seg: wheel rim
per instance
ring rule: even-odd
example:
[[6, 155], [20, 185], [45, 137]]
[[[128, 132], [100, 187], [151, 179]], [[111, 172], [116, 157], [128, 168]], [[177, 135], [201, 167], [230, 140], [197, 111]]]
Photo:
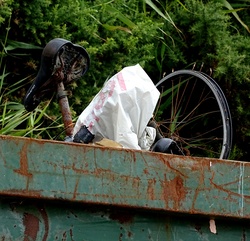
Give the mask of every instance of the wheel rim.
[[155, 118], [159, 126], [159, 130], [163, 136], [170, 138], [177, 142], [180, 149], [184, 155], [219, 158], [222, 159], [227, 159], [230, 153], [232, 142], [232, 122], [229, 107], [223, 92], [216, 82], [210, 77], [203, 73], [191, 70], [179, 70], [168, 75], [158, 82], [156, 86], [161, 93], [161, 96], [155, 114]]

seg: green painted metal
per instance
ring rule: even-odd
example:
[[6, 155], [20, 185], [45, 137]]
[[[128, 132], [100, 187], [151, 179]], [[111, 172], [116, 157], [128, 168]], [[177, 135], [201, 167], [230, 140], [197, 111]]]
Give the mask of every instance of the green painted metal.
[[[250, 231], [248, 223], [250, 216], [250, 163], [246, 162], [177, 156], [143, 151], [127, 150], [70, 143], [4, 136], [0, 136], [0, 240], [7, 240], [110, 240], [240, 240], [245, 241]], [[209, 220], [216, 220], [213, 225], [209, 227]], [[216, 227], [216, 234], [212, 231]]]
[[62, 202], [48, 202], [44, 203], [36, 200], [16, 199], [2, 199], [0, 203], [0, 240], [10, 241], [18, 241], [22, 240], [27, 241], [37, 240], [50, 241], [60, 240], [65, 241], [123, 241], [127, 240], [146, 241], [160, 240], [169, 241], [197, 241], [195, 240], [204, 241], [245, 241], [250, 234], [249, 224], [246, 222], [239, 222], [235, 221], [231, 223], [227, 221], [219, 219], [215, 221], [216, 227], [216, 233], [212, 233], [210, 229], [209, 220], [207, 217], [198, 217], [189, 215], [179, 216], [156, 212], [144, 212], [133, 209], [129, 210], [122, 208], [117, 209], [104, 207], [95, 207]]
[[0, 194], [5, 195], [29, 197], [34, 198], [59, 199], [97, 204], [104, 204], [120, 206], [130, 206], [139, 208], [207, 215], [240, 218], [250, 218], [250, 163], [201, 158], [184, 157], [141, 151], [113, 149], [70, 143], [58, 142], [0, 136], [0, 174], [2, 181], [0, 185]]

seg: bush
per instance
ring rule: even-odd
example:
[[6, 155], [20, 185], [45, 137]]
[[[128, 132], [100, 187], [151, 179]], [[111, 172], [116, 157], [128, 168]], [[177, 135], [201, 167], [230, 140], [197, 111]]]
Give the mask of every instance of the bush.
[[[85, 47], [91, 56], [91, 68], [84, 78], [72, 86], [74, 93], [70, 100], [74, 117], [78, 116], [101, 87], [105, 80], [125, 66], [140, 63], [153, 80], [155, 82], [174, 69], [195, 68], [212, 75], [223, 89], [229, 102], [234, 122], [234, 149], [237, 154], [233, 154], [232, 158], [247, 160], [249, 156], [248, 149], [250, 142], [249, 118], [250, 110], [247, 104], [249, 100], [249, 80], [250, 76], [249, 59], [249, 51], [250, 45], [249, 34], [242, 23], [249, 21], [249, 4], [244, 4], [245, 11], [237, 11], [240, 22], [218, 1], [209, 1], [187, 0], [182, 4], [178, 1], [156, 1], [146, 0], [142, 1], [134, 0], [101, 1], [63, 0], [35, 0], [29, 1], [25, 0], [16, 2], [10, 0], [5, 2], [5, 8], [0, 9], [5, 14], [1, 15], [6, 21], [0, 20], [0, 26], [2, 30], [6, 28], [6, 23], [12, 10], [10, 39], [28, 43], [43, 47], [50, 40], [57, 37], [65, 38]], [[41, 51], [31, 50], [28, 56], [22, 57], [21, 61], [15, 60], [15, 64], [8, 67], [10, 73], [17, 73], [22, 78], [30, 74], [35, 74], [38, 70]], [[52, 115], [58, 112], [58, 107], [55, 101], [48, 113]], [[23, 63], [27, 66], [22, 69]]]

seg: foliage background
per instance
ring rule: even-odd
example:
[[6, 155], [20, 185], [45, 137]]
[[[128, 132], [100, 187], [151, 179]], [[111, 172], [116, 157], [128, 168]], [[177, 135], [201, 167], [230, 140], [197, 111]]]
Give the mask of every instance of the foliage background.
[[[249, 148], [250, 144], [250, 107], [249, 103], [250, 95], [250, 32], [248, 27], [250, 23], [250, 5], [249, 1], [188, 0], [184, 1], [118, 0], [113, 1], [91, 0], [24, 0], [20, 1], [6, 0], [0, 2], [0, 21], [1, 53], [0, 71], [1, 83], [1, 129], [6, 131], [0, 134], [22, 135], [38, 138], [55, 138], [62, 130], [58, 108], [56, 101], [45, 101], [35, 113], [27, 114], [20, 105], [27, 89], [37, 73], [42, 49], [49, 40], [57, 37], [64, 38], [84, 46], [91, 56], [91, 67], [87, 74], [78, 82], [71, 87], [74, 94], [69, 98], [74, 119], [78, 116], [101, 87], [105, 80], [126, 66], [140, 63], [155, 83], [173, 70], [194, 68], [212, 75], [222, 88], [226, 96], [230, 106], [234, 127], [233, 150], [230, 159], [249, 160], [250, 156]], [[22, 117], [26, 116], [23, 121], [6, 129], [6, 117], [12, 114], [10, 118], [16, 115], [18, 105]], [[8, 92], [13, 86], [17, 86], [13, 92]], [[13, 102], [15, 107], [13, 113]]]

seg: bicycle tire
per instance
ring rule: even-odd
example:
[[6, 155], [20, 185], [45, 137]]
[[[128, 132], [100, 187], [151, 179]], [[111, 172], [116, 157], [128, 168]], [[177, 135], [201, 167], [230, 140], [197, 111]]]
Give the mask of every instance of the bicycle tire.
[[165, 85], [168, 81], [179, 76], [186, 76], [192, 78], [196, 78], [198, 79], [194, 81], [201, 80], [203, 84], [206, 84], [204, 86], [209, 89], [214, 100], [216, 100], [220, 114], [220, 115], [222, 122], [222, 128], [221, 132], [223, 132], [222, 142], [221, 146], [221, 150], [219, 150], [219, 155], [215, 157], [221, 159], [226, 159], [229, 157], [232, 144], [232, 120], [228, 103], [222, 90], [215, 80], [213, 79], [209, 76], [204, 73], [198, 71], [190, 70], [180, 70], [169, 74], [159, 81], [156, 85], [156, 87], [160, 90], [161, 87]]
[[233, 128], [232, 119], [229, 106], [226, 98], [223, 91], [222, 90], [216, 81], [210, 76], [205, 73], [201, 72], [199, 73], [203, 75], [207, 78], [216, 86], [216, 90], [221, 97], [221, 102], [223, 106], [223, 110], [226, 116], [225, 127], [225, 134], [228, 136], [224, 138], [226, 142], [224, 143], [223, 148], [225, 149], [223, 157], [220, 159], [226, 159], [229, 157], [232, 146], [233, 134]]

